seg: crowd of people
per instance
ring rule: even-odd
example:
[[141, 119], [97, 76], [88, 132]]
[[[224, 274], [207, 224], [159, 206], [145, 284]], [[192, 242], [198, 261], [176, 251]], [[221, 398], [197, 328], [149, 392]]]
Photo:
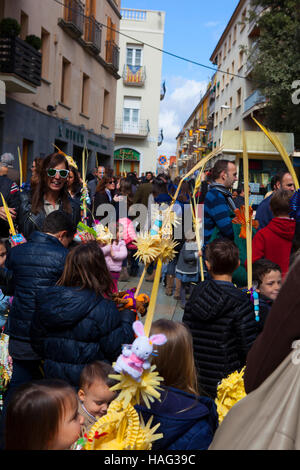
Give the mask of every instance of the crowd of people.
[[[82, 178], [76, 166], [61, 153], [57, 152], [43, 158], [36, 158], [33, 163], [31, 179], [20, 187], [16, 178], [12, 180], [8, 174], [9, 165], [1, 157], [0, 168], [0, 187], [16, 229], [27, 241], [12, 248], [6, 211], [0, 206], [0, 285], [2, 293], [0, 307], [0, 326], [9, 338], [9, 353], [12, 363], [12, 376], [3, 398], [0, 441], [2, 448], [32, 450], [72, 449], [79, 437], [85, 435], [98, 418], [106, 414], [109, 405], [117, 394], [109, 389], [115, 382], [108, 376], [113, 372], [112, 365], [122, 351], [122, 345], [132, 343], [134, 339], [132, 325], [136, 318], [135, 309], [118, 309], [113, 297], [124, 281], [138, 277], [143, 267], [135, 257], [137, 236], [150, 228], [158, 209], [162, 212], [172, 204], [178, 224], [173, 229], [173, 237], [177, 243], [175, 258], [163, 267], [161, 283], [167, 296], [174, 296], [182, 309], [182, 322], [158, 320], [152, 324], [151, 334], [164, 333], [168, 343], [157, 347], [157, 353], [152, 359], [164, 381], [161, 401], [155, 400], [150, 410], [142, 404], [136, 406], [146, 420], [153, 415], [153, 425], [159, 423], [163, 438], [154, 443], [153, 450], [200, 450], [209, 448], [218, 427], [218, 417], [215, 401], [219, 383], [233, 372], [245, 369], [245, 383], [247, 394], [259, 387], [289, 353], [293, 340], [298, 338], [296, 279], [298, 244], [298, 221], [291, 209], [291, 199], [295, 191], [295, 183], [287, 170], [275, 175], [271, 192], [258, 207], [255, 216], [259, 228], [253, 228], [252, 260], [247, 260], [246, 241], [240, 237], [241, 225], [235, 222], [236, 210], [244, 205], [244, 192], [232, 190], [237, 182], [237, 168], [232, 161], [219, 160], [212, 169], [203, 173], [200, 187], [195, 192], [196, 173], [182, 184], [180, 192], [176, 195], [180, 177], [172, 180], [167, 172], [155, 175], [150, 171], [140, 177], [133, 173], [117, 176], [102, 167], [95, 168], [88, 176], [87, 224], [100, 223], [112, 229], [113, 237], [110, 244], [99, 243], [89, 232], [80, 244], [74, 237], [82, 217]], [[191, 201], [193, 196], [202, 210], [202, 247], [199, 251], [191, 215]], [[253, 288], [247, 289], [247, 262], [253, 263]], [[156, 270], [155, 262], [147, 267], [147, 282], [153, 282]], [[200, 257], [204, 260], [204, 281], [201, 280]], [[284, 320], [295, 326], [285, 330]]]

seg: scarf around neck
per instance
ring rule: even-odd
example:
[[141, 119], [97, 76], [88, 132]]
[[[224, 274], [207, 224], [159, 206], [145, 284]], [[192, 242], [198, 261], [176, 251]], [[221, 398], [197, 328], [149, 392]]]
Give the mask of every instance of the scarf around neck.
[[215, 189], [224, 195], [224, 196], [229, 207], [233, 212], [236, 210], [236, 206], [233, 199], [231, 193], [221, 184], [217, 183], [213, 183], [210, 185], [210, 189], [214, 188]]

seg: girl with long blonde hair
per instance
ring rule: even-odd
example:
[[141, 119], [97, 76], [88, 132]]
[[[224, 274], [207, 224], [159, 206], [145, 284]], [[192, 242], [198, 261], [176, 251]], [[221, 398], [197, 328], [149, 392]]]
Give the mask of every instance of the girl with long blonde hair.
[[[153, 358], [152, 364], [155, 364], [160, 374], [164, 379], [164, 385], [173, 387], [188, 393], [199, 395], [197, 376], [193, 353], [193, 347], [192, 338], [190, 332], [182, 323], [161, 319], [153, 323], [151, 331], [151, 335], [161, 333], [165, 334], [168, 340], [163, 346], [158, 347], [158, 355]], [[172, 358], [172, 363], [176, 364], [176, 367], [170, 367], [170, 358]]]
[[196, 368], [194, 362], [192, 336], [188, 329], [182, 323], [161, 319], [153, 323], [150, 335], [161, 333], [167, 337], [167, 342], [161, 346], [157, 346], [152, 362], [156, 367], [159, 375], [164, 378], [160, 400], [155, 400], [150, 409], [143, 406], [136, 406], [146, 422], [153, 416], [153, 425], [160, 423], [159, 431], [164, 437], [153, 444], [153, 450], [207, 450], [212, 440], [218, 423], [216, 407], [212, 399], [199, 395]]

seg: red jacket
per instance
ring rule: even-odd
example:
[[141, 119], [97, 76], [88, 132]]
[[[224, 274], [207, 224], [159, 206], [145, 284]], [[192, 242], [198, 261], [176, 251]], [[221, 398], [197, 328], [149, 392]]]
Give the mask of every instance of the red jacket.
[[253, 239], [252, 246], [252, 261], [254, 262], [262, 258], [265, 258], [277, 264], [281, 267], [283, 279], [289, 268], [289, 263], [293, 237], [294, 237], [296, 224], [295, 220], [275, 217], [271, 221], [267, 226], [257, 232]]

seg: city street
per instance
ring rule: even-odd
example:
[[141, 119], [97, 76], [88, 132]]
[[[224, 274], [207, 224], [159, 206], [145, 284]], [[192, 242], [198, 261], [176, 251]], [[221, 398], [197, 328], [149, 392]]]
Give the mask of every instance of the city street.
[[[300, 450], [300, 188], [300, 0], [175, 0], [0, 0], [0, 450], [71, 450], [84, 459], [97, 449], [95, 464], [137, 466], [164, 464], [201, 465], [204, 450]], [[68, 452], [64, 456], [68, 461], [75, 454]], [[151, 451], [148, 457], [135, 451]]]
[[[161, 318], [174, 321], [181, 321], [183, 314], [183, 310], [180, 306], [180, 301], [175, 300], [172, 296], [165, 296], [165, 288], [162, 281], [160, 283], [157, 300], [155, 312], [155, 316], [154, 320], [157, 320]], [[139, 279], [138, 277], [132, 277], [128, 280], [130, 281], [122, 282], [119, 281], [119, 290], [124, 290], [131, 289], [137, 286]], [[150, 297], [152, 289], [153, 282], [148, 282], [144, 281], [141, 288], [140, 292], [146, 294]], [[140, 275], [142, 271], [142, 267], [140, 265]], [[144, 318], [142, 321], [146, 320]]]

